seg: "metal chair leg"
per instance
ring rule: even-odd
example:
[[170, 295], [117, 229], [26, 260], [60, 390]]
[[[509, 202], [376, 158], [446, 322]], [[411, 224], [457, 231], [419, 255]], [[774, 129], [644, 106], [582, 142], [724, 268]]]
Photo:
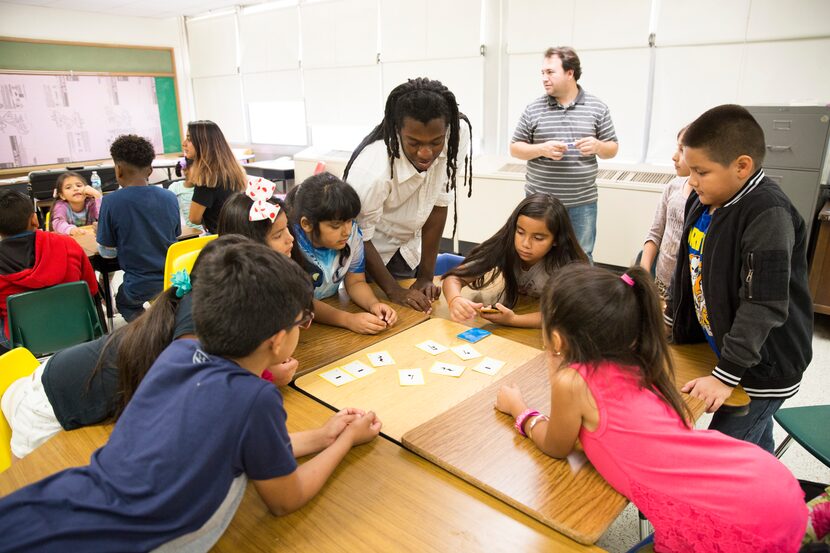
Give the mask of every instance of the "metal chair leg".
[[653, 531], [652, 526], [648, 520], [642, 512], [638, 510], [639, 528], [639, 537], [641, 541], [650, 535]]
[[787, 450], [791, 444], [792, 440], [792, 436], [788, 434], [782, 443], [776, 448], [774, 453], [775, 457], [780, 459]]

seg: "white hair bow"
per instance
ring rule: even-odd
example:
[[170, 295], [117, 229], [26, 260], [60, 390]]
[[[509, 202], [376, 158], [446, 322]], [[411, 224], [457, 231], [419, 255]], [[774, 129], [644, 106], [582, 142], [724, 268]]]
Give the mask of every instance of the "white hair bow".
[[259, 178], [257, 179], [248, 181], [245, 194], [254, 201], [249, 212], [249, 221], [258, 221], [268, 219], [273, 223], [278, 215], [280, 207], [267, 201], [274, 195], [276, 184], [266, 179]]

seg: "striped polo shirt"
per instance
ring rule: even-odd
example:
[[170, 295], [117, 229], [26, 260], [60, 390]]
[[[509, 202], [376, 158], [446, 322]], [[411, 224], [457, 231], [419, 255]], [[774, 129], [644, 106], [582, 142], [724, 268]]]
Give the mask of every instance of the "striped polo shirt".
[[618, 141], [608, 107], [601, 101], [578, 86], [579, 91], [575, 100], [568, 106], [561, 106], [555, 98], [545, 95], [528, 105], [522, 114], [511, 141], [535, 144], [553, 140], [569, 143], [569, 149], [560, 161], [542, 157], [527, 161], [525, 191], [527, 195], [540, 192], [554, 195], [568, 208], [597, 202], [596, 174], [598, 165], [595, 155], [582, 156], [572, 144], [584, 137], [593, 136], [602, 141]]

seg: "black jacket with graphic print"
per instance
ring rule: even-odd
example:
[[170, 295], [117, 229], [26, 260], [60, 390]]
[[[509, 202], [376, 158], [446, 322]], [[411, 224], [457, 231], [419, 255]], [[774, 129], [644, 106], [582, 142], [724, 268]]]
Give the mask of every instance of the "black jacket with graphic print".
[[[806, 253], [808, 240], [804, 221], [780, 187], [760, 170], [727, 202], [714, 212], [706, 235], [702, 258], [702, 286], [709, 321], [721, 358], [711, 374], [729, 386], [742, 385], [749, 396], [760, 398], [786, 398], [796, 394], [803, 373], [812, 358], [813, 307], [809, 292]], [[672, 337], [675, 344], [705, 341], [695, 310], [689, 265], [688, 234], [707, 207], [701, 203], [693, 191], [686, 204], [684, 230], [680, 244], [670, 297], [665, 316], [667, 323], [672, 326]]]

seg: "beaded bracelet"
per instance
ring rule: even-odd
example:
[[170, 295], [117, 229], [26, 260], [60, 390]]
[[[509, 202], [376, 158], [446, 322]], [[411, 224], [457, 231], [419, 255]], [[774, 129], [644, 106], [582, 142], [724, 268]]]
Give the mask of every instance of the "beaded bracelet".
[[523, 425], [527, 418], [533, 416], [538, 416], [542, 414], [539, 411], [531, 409], [527, 409], [522, 412], [516, 417], [514, 426], [521, 436], [528, 437], [523, 428]]

